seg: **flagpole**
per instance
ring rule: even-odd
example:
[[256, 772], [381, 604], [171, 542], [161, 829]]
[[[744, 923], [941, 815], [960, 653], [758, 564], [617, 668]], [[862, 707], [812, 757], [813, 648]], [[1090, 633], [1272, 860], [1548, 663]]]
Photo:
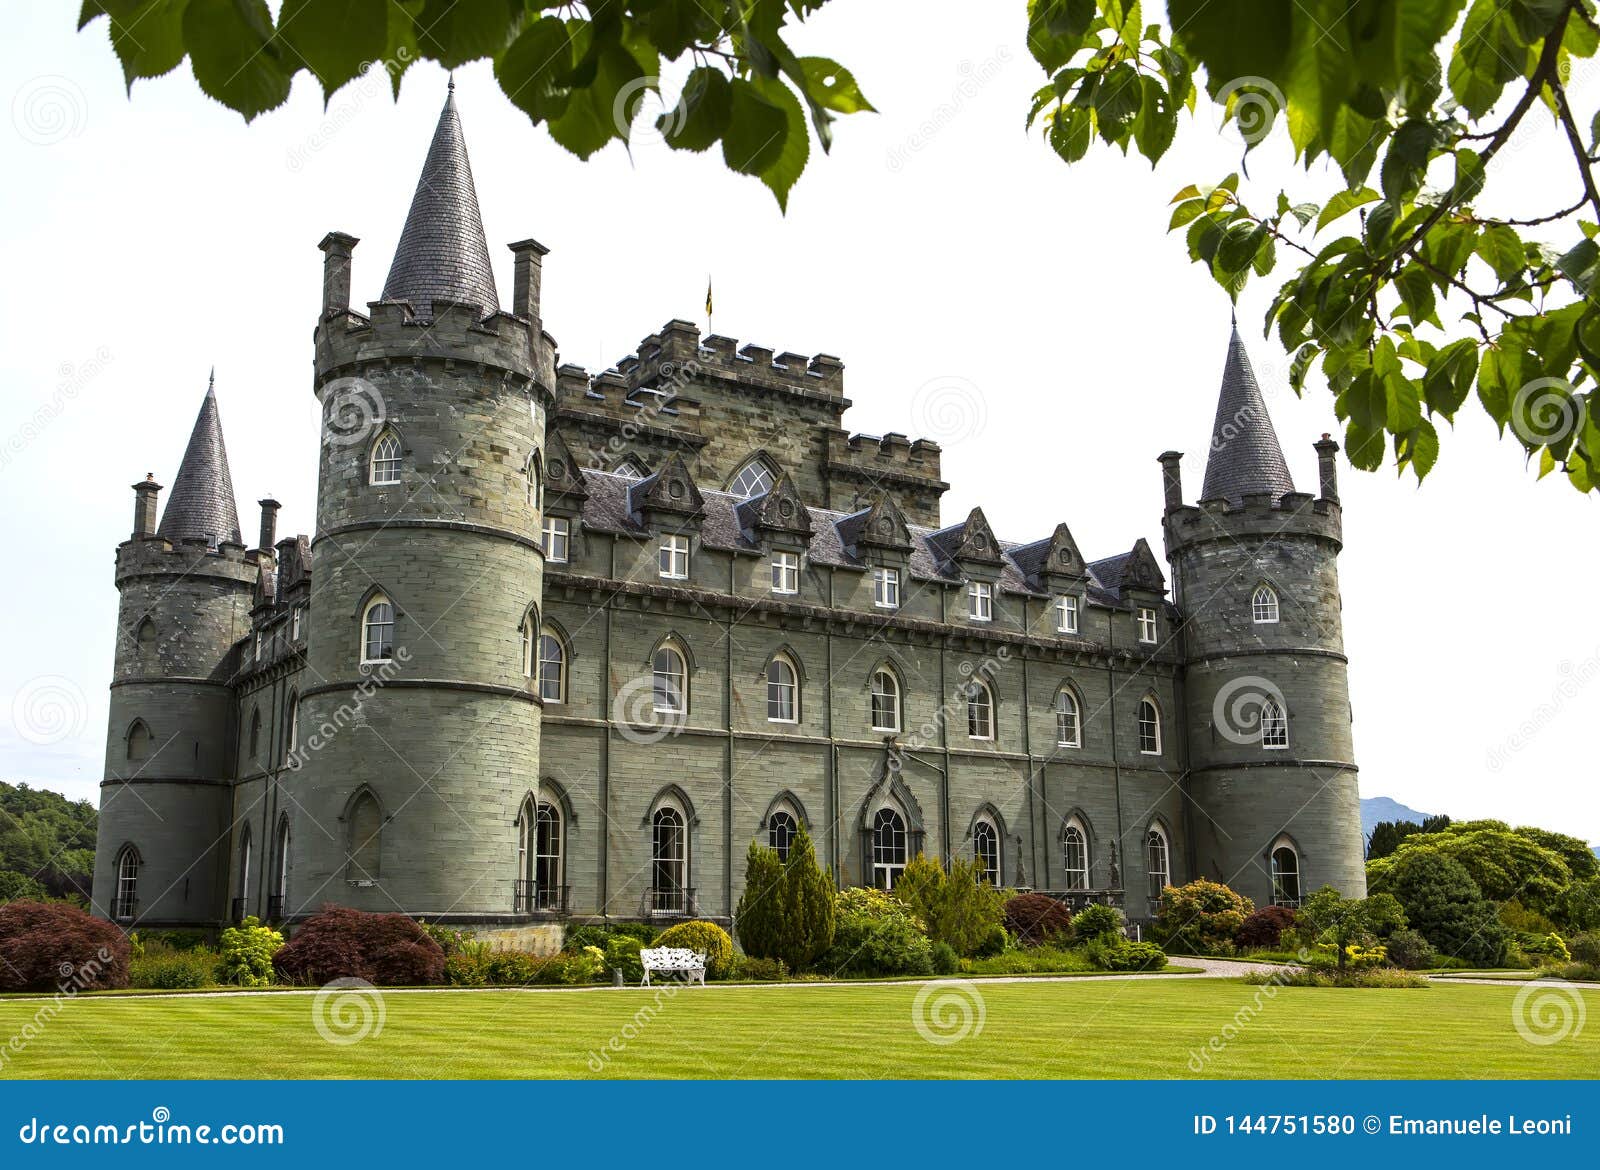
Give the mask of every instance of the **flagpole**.
[[712, 280], [711, 275], [708, 271], [707, 282], [706, 304], [705, 304], [707, 323], [707, 336], [711, 335], [713, 331], [712, 326], [713, 304], [712, 291]]

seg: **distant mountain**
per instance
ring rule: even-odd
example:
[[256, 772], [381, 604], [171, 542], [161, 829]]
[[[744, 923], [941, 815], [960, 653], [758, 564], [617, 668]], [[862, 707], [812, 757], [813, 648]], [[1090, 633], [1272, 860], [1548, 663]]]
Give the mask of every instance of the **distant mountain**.
[[1420, 812], [1387, 797], [1361, 798], [1361, 820], [1364, 839], [1369, 838], [1376, 824], [1387, 821], [1411, 821], [1419, 824], [1432, 814]]

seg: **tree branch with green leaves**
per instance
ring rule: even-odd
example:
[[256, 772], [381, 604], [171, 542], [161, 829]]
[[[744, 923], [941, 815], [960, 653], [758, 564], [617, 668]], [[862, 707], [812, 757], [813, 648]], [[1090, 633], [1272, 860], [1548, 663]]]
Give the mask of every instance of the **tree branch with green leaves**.
[[[1600, 115], [1582, 131], [1566, 90], [1574, 61], [1594, 57], [1600, 38], [1592, 0], [1414, 0], [1168, 0], [1168, 27], [1143, 23], [1140, 5], [1119, 0], [1029, 0], [1029, 50], [1051, 79], [1035, 96], [1028, 121], [1069, 164], [1082, 160], [1095, 139], [1158, 162], [1175, 139], [1179, 108], [1195, 109], [1195, 77], [1243, 139], [1246, 159], [1282, 120], [1296, 162], [1334, 162], [1346, 186], [1326, 201], [1301, 201], [1280, 190], [1271, 209], [1253, 209], [1240, 197], [1239, 174], [1177, 192], [1168, 230], [1183, 229], [1189, 254], [1235, 300], [1250, 280], [1274, 274], [1285, 251], [1299, 266], [1277, 289], [1264, 323], [1291, 355], [1291, 385], [1302, 394], [1311, 369], [1319, 367], [1333, 393], [1350, 461], [1368, 471], [1392, 461], [1423, 479], [1440, 456], [1439, 418], [1451, 423], [1473, 392], [1502, 433], [1509, 429], [1543, 476], [1559, 469], [1580, 492], [1600, 485], [1600, 311], [1591, 294], [1600, 264], [1600, 195], [1593, 172]], [[1569, 206], [1502, 217], [1485, 212], [1490, 164], [1534, 118], [1554, 122], [1571, 157]]]

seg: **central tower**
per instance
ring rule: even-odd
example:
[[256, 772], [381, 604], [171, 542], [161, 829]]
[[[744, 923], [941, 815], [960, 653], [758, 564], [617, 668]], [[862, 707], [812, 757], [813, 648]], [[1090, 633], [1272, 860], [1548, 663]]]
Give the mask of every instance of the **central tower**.
[[454, 92], [442, 110], [382, 294], [365, 316], [350, 309], [352, 237], [336, 232], [325, 237], [323, 301], [315, 332], [315, 391], [323, 409], [307, 674], [287, 788], [291, 812], [291, 920], [332, 901], [367, 909], [477, 922], [513, 913], [520, 808], [537, 783], [541, 703], [529, 674], [542, 594], [541, 454], [554, 385], [554, 342], [542, 329], [539, 301], [541, 246], [530, 239], [514, 245], [514, 292], [508, 308], [499, 302]]

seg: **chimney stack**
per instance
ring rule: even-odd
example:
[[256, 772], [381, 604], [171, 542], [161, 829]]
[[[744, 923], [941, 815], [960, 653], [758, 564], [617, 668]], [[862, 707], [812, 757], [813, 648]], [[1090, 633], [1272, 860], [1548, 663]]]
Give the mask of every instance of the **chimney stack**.
[[1335, 456], [1339, 445], [1332, 439], [1328, 433], [1324, 433], [1319, 441], [1314, 445], [1318, 455], [1320, 479], [1320, 493], [1322, 498], [1338, 502], [1337, 477]]
[[348, 311], [350, 305], [352, 252], [359, 239], [336, 230], [327, 234], [318, 245], [324, 253], [322, 312], [324, 317]]
[[509, 245], [514, 255], [514, 284], [511, 311], [514, 315], [528, 319], [537, 327], [541, 325], [540, 309], [542, 258], [549, 250], [534, 239], [526, 239]]
[[1163, 481], [1165, 509], [1169, 511], [1183, 506], [1183, 498], [1180, 463], [1183, 454], [1169, 450], [1157, 458], [1163, 468]]
[[258, 501], [261, 510], [258, 548], [271, 553], [275, 549], [276, 536], [277, 514], [281, 506], [279, 502], [269, 496]]
[[163, 485], [156, 483], [152, 473], [147, 473], [146, 480], [132, 485], [136, 498], [132, 538], [141, 539], [153, 536], [157, 530], [158, 516], [158, 497]]

